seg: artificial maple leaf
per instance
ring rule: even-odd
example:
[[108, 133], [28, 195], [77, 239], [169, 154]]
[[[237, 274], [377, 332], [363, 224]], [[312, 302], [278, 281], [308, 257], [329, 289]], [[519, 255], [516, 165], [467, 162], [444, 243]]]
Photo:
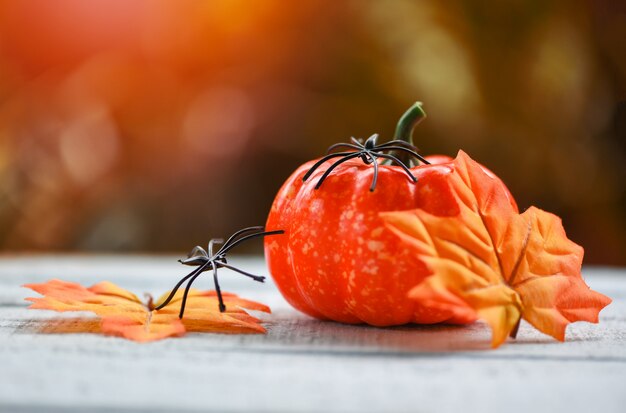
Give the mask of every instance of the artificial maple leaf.
[[575, 321], [598, 322], [599, 311], [611, 302], [609, 298], [588, 288], [580, 274], [584, 249], [567, 238], [560, 219], [554, 215], [533, 207], [520, 214], [511, 204], [506, 187], [461, 150], [451, 166], [448, 182], [460, 208], [458, 214], [451, 216], [436, 216], [419, 209], [381, 214], [386, 226], [413, 248], [434, 274], [411, 290], [409, 295], [423, 305], [457, 314], [474, 314], [488, 323], [493, 330], [492, 347], [498, 347], [510, 335], [514, 337], [522, 317], [537, 329], [564, 342], [566, 325]]
[[135, 295], [109, 282], [102, 282], [86, 288], [79, 284], [54, 279], [42, 284], [27, 284], [23, 286], [40, 293], [43, 297], [25, 299], [34, 303], [28, 308], [52, 310], [61, 312], [70, 311], [86, 311], [94, 313], [101, 318], [101, 331], [105, 334], [119, 336], [139, 342], [152, 341], [174, 336], [183, 336], [187, 331], [200, 332], [236, 333], [264, 333], [265, 329], [259, 324], [260, 320], [248, 314], [244, 309], [270, 312], [269, 308], [262, 304], [240, 298], [233, 294], [222, 293], [227, 310], [223, 313], [218, 310], [217, 294], [213, 291], [190, 290], [184, 320], [178, 317], [179, 306], [174, 304], [181, 301], [183, 293], [177, 293], [169, 306], [159, 310], [154, 310], [155, 305], [150, 301], [145, 305]]

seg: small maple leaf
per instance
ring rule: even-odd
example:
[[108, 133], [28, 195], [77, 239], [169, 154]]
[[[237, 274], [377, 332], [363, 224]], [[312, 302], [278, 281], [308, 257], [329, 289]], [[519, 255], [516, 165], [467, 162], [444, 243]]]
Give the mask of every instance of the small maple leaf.
[[[101, 329], [104, 334], [119, 336], [139, 342], [152, 341], [174, 336], [183, 336], [187, 331], [200, 332], [233, 333], [264, 333], [265, 329], [259, 324], [260, 320], [248, 314], [244, 309], [260, 311], [269, 313], [270, 309], [262, 304], [240, 298], [233, 294], [222, 292], [223, 298], [227, 305], [225, 313], [218, 310], [218, 297], [215, 291], [190, 290], [187, 302], [187, 312], [184, 320], [179, 319], [177, 310], [172, 306], [157, 310], [151, 299], [145, 304], [135, 295], [109, 282], [101, 282], [88, 288], [76, 283], [53, 279], [43, 284], [27, 284], [23, 286], [39, 293], [44, 297], [25, 298], [33, 303], [28, 308], [52, 310], [61, 312], [72, 311], [83, 311], [92, 312], [101, 318]], [[181, 301], [183, 293], [179, 291], [171, 301]], [[163, 295], [157, 302], [163, 301], [167, 295]]]
[[386, 226], [415, 250], [434, 274], [411, 290], [408, 295], [423, 305], [464, 315], [472, 314], [486, 321], [493, 330], [492, 347], [498, 347], [510, 335], [515, 336], [522, 317], [537, 329], [561, 341], [565, 340], [565, 329], [570, 322], [587, 321], [597, 323], [600, 310], [610, 303], [611, 299], [590, 289], [580, 274], [584, 249], [567, 238], [559, 217], [534, 207], [521, 214], [513, 207], [506, 187], [461, 150], [452, 165], [448, 181], [459, 207], [459, 213], [453, 216], [436, 216], [419, 209], [381, 214]]

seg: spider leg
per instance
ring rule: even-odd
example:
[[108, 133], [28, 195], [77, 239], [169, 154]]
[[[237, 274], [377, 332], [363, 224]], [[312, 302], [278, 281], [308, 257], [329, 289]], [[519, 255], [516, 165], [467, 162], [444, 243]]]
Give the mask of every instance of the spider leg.
[[351, 149], [360, 150], [359, 151], [363, 149], [362, 146], [354, 145], [355, 144], [341, 143], [331, 145], [327, 150], [327, 153], [329, 153], [333, 150], [337, 148], [347, 148]]
[[190, 273], [179, 281], [171, 291], [169, 295], [164, 302], [155, 308], [155, 310], [159, 310], [163, 308], [170, 303], [173, 298], [180, 287], [184, 282], [190, 278], [195, 276], [207, 270], [207, 266], [212, 262], [208, 261], [202, 265], [195, 269]]
[[213, 266], [213, 273], [214, 283], [218, 298], [219, 302], [219, 309], [221, 313], [225, 312], [226, 308], [225, 304], [224, 304], [222, 295], [218, 280], [217, 271], [217, 270], [216, 266]]
[[338, 166], [343, 163], [351, 159], [358, 157], [359, 157], [363, 154], [360, 152], [355, 152], [348, 155], [343, 158], [344, 159], [339, 160], [332, 165], [327, 169], [319, 180], [315, 187], [315, 189], [319, 189], [319, 188], [328, 175]]
[[206, 251], [200, 246], [195, 246], [192, 250], [189, 255], [189, 258], [193, 257], [198, 256], [208, 257], [207, 251]]
[[374, 173], [372, 183], [370, 187], [370, 192], [373, 192], [375, 188], [377, 183], [378, 173], [378, 166], [379, 168], [378, 162], [376, 158], [377, 154], [371, 154], [370, 156], [372, 157], [373, 161], [374, 169]]
[[[201, 272], [193, 276], [188, 282], [184, 292], [181, 304], [179, 315], [179, 319], [182, 319], [184, 314], [185, 306], [186, 308], [186, 303], [191, 286], [196, 279], [201, 275]], [[215, 266], [212, 267], [215, 268]]]
[[221, 239], [211, 239], [208, 244], [208, 253], [212, 258], [213, 254], [213, 246], [216, 244], [223, 244], [225, 240]]
[[245, 233], [253, 231], [263, 231], [265, 227], [261, 226], [254, 226], [252, 227], [248, 227], [240, 230], [231, 235], [218, 251], [215, 255], [220, 255], [223, 251], [226, 248], [239, 236]]
[[360, 149], [362, 149], [364, 148], [363, 144], [361, 140], [357, 140], [356, 138], [352, 137], [350, 138], [352, 143], [353, 142], [356, 145], [360, 147]]
[[383, 144], [377, 146], [377, 149], [389, 146], [403, 146], [409, 149], [416, 150], [417, 150], [417, 147], [407, 142], [400, 140], [393, 140], [386, 142]]
[[312, 166], [309, 170], [303, 177], [303, 181], [306, 181], [316, 169], [328, 160], [337, 157], [347, 156], [351, 154], [354, 154], [356, 152], [337, 152], [339, 153], [335, 153], [327, 155], [322, 158]]
[[422, 156], [418, 153], [413, 150], [407, 148], [396, 146], [389, 146], [382, 149], [385, 150], [394, 150], [403, 151], [409, 153], [413, 156], [415, 157], [425, 164], [430, 164], [430, 162], [428, 161]]
[[284, 230], [276, 230], [272, 231], [268, 231], [252, 234], [247, 235], [235, 241], [221, 252], [221, 253], [225, 253], [236, 246], [245, 241], [252, 238], [262, 236], [268, 236], [273, 235], [284, 234]]
[[416, 156], [420, 154], [415, 150], [417, 148], [412, 148], [401, 146], [392, 145], [384, 146], [381, 145], [376, 147], [376, 151], [383, 152], [383, 151], [400, 150], [407, 151]]
[[395, 162], [400, 165], [409, 176], [410, 178], [413, 182], [417, 182], [417, 178], [413, 175], [411, 171], [404, 163], [394, 156], [388, 154], [378, 153], [377, 156], [383, 158], [388, 159]]
[[262, 276], [255, 275], [239, 269], [230, 265], [222, 263], [220, 263], [220, 267], [224, 267], [249, 277], [256, 281], [260, 282], [264, 282], [265, 278], [266, 277]]

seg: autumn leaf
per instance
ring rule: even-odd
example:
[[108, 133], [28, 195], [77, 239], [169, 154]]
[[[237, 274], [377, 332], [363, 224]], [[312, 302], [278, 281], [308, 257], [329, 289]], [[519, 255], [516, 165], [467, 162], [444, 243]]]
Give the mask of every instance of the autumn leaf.
[[451, 216], [436, 216], [419, 209], [380, 214], [386, 225], [421, 257], [434, 274], [410, 291], [410, 297], [428, 307], [449, 311], [455, 314], [474, 314], [488, 323], [493, 331], [492, 346], [496, 347], [503, 343], [509, 335], [515, 336], [521, 317], [537, 329], [563, 342], [568, 323], [579, 321], [598, 322], [599, 311], [610, 303], [611, 299], [590, 289], [581, 276], [583, 248], [567, 238], [559, 217], [534, 207], [520, 214], [511, 204], [507, 190], [502, 183], [461, 150], [452, 165], [448, 181], [459, 207], [458, 214]]
[[[62, 312], [71, 311], [85, 311], [94, 313], [101, 318], [101, 330], [104, 334], [119, 336], [139, 342], [152, 341], [174, 336], [181, 336], [188, 332], [245, 333], [264, 333], [265, 329], [259, 324], [260, 320], [248, 314], [244, 309], [270, 313], [270, 309], [265, 305], [240, 298], [236, 295], [222, 292], [226, 308], [224, 313], [219, 312], [217, 294], [213, 291], [190, 290], [187, 302], [187, 309], [182, 320], [178, 318], [179, 306], [183, 292], [178, 292], [170, 304], [159, 311], [153, 310], [156, 306], [150, 301], [145, 304], [133, 294], [109, 282], [102, 282], [86, 288], [79, 284], [54, 279], [42, 284], [27, 284], [23, 286], [32, 289], [44, 297], [25, 298], [32, 303], [29, 308], [51, 310]], [[165, 294], [157, 303], [165, 298]]]

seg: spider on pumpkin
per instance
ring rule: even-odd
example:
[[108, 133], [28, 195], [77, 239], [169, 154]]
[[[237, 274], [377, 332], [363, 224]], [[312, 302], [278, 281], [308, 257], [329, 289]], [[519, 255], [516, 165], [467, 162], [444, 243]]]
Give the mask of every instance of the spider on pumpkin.
[[[377, 145], [378, 134], [374, 134], [365, 141], [365, 143], [352, 137], [350, 143], [338, 143], [330, 146], [327, 151], [328, 154], [315, 163], [303, 177], [303, 181], [306, 181], [313, 173], [318, 168], [325, 162], [331, 159], [341, 157], [325, 171], [316, 184], [315, 189], [319, 189], [324, 181], [336, 167], [351, 159], [359, 158], [367, 165], [373, 165], [374, 171], [370, 192], [373, 192], [377, 184], [379, 163], [378, 162], [379, 158], [385, 159], [385, 162], [395, 163], [402, 167], [412, 181], [417, 183], [417, 179], [412, 173], [409, 167], [404, 162], [394, 155], [383, 152], [392, 151], [398, 151], [409, 155], [416, 158], [421, 162], [425, 164], [431, 164], [427, 160], [418, 153], [416, 147], [402, 140], [392, 140], [381, 145]], [[337, 148], [348, 149], [352, 151], [330, 153]]]
[[[188, 295], [192, 284], [203, 272], [212, 270], [215, 289], [219, 300], [219, 309], [221, 313], [226, 310], [218, 280], [217, 271], [220, 268], [226, 268], [244, 275], [258, 282], [264, 282], [265, 277], [251, 274], [228, 264], [226, 254], [234, 247], [249, 239], [257, 237], [284, 234], [284, 230], [265, 231], [263, 226], [245, 228], [236, 232], [227, 239], [225, 243], [223, 239], [211, 239], [208, 244], [208, 251], [200, 246], [194, 247], [186, 259], [179, 260], [180, 263], [191, 266], [199, 266], [179, 281], [175, 286], [165, 301], [155, 308], [155, 310], [160, 310], [170, 303], [183, 283], [188, 280], [182, 299], [179, 316], [182, 320]], [[213, 249], [216, 244], [222, 244], [222, 247], [214, 254]]]

